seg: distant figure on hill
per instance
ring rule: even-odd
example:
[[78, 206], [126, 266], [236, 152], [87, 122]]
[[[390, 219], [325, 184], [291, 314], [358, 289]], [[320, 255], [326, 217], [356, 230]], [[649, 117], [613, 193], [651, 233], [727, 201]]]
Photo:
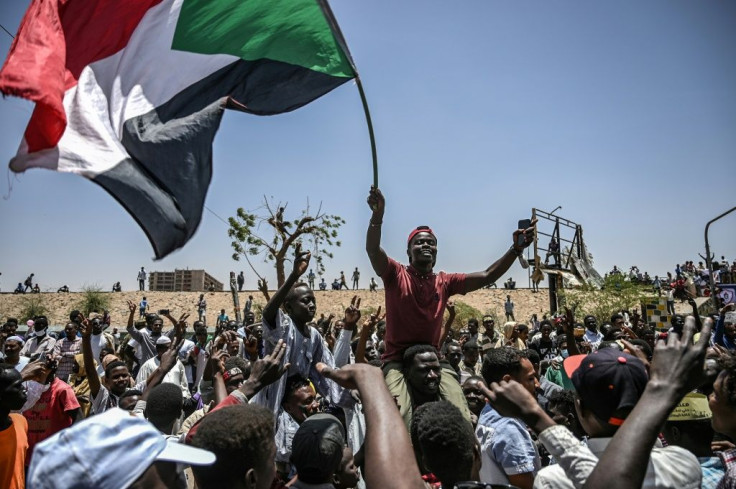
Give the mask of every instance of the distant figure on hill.
[[343, 287], [347, 290], [349, 290], [349, 288], [348, 288], [345, 275], [343, 271], [340, 272], [340, 278], [339, 287], [340, 291]]
[[243, 270], [242, 272], [241, 270], [237, 277], [237, 281], [238, 291], [242, 291], [242, 287], [243, 289], [245, 279]]
[[369, 285], [369, 290], [372, 292], [376, 292], [377, 290], [377, 284], [374, 277], [371, 277], [371, 279]]
[[314, 286], [315, 274], [311, 268], [307, 276], [309, 287], [314, 290], [315, 287]]
[[25, 291], [22, 283], [19, 282], [15, 290], [14, 289], [14, 294], [21, 294], [25, 293]]
[[510, 295], [507, 295], [507, 299], [505, 303], [504, 302], [504, 307], [506, 319], [508, 321], [515, 321], [514, 314], [514, 304], [511, 300]]
[[146, 274], [144, 267], [141, 267], [140, 271], [138, 273], [137, 278], [139, 285], [139, 291], [143, 291], [145, 290], [145, 286]]
[[661, 298], [662, 289], [662, 285], [661, 281], [657, 275], [655, 275], [653, 283], [653, 288], [656, 293], [657, 291], [657, 296]]
[[327, 289], [327, 284], [323, 276], [319, 284], [319, 290], [321, 290], [323, 291]]
[[204, 297], [204, 294], [200, 294], [199, 298], [197, 302], [198, 315], [198, 319], [199, 321], [203, 321], [206, 326], [206, 313], [207, 303]]
[[353, 290], [357, 290], [358, 289], [358, 285], [360, 274], [360, 273], [357, 266], [352, 274], [352, 278]]
[[38, 284], [35, 284], [32, 289], [31, 292], [36, 294], [40, 293], [40, 288]]
[[58, 289], [57, 292], [58, 293], [69, 293], [70, 291], [68, 286], [66, 285], [64, 285]]
[[121, 292], [122, 290], [120, 282], [119, 281], [115, 283], [112, 288], [112, 292]]
[[139, 318], [145, 317], [144, 316], [148, 307], [147, 298], [144, 296], [140, 302], [139, 305]]
[[24, 293], [33, 288], [33, 283], [34, 273], [31, 273], [26, 279], [24, 283]]

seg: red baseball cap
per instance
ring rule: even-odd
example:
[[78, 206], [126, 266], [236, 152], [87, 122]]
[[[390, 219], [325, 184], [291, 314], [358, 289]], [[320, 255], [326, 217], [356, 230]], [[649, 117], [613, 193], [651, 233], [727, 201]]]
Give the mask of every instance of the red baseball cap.
[[407, 241], [407, 245], [409, 245], [414, 236], [418, 234], [423, 232], [431, 234], [436, 240], [436, 237], [432, 229], [427, 226], [418, 226], [416, 229], [412, 230], [409, 236]]

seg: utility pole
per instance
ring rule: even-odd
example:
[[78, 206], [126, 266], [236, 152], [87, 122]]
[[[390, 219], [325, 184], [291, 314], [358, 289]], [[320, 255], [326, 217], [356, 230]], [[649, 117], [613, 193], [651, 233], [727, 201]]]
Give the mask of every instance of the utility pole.
[[708, 234], [710, 225], [716, 221], [724, 217], [734, 211], [736, 207], [734, 207], [711, 220], [706, 224], [704, 232], [705, 236], [706, 265], [709, 272], [709, 281], [711, 292], [711, 296], [713, 300], [714, 307], [717, 311], [719, 305], [717, 300], [715, 283], [713, 275], [712, 257], [709, 244]]

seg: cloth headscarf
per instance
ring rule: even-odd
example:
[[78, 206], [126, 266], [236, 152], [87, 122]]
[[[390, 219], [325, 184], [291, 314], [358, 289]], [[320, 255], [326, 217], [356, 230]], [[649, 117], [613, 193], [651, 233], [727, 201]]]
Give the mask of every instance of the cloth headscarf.
[[503, 327], [503, 338], [499, 339], [495, 346], [497, 348], [508, 346], [515, 349], [520, 350], [526, 349], [526, 346], [522, 340], [518, 338], [510, 344], [512, 337], [513, 333], [518, 323], [512, 321], [510, 322], [506, 322]]

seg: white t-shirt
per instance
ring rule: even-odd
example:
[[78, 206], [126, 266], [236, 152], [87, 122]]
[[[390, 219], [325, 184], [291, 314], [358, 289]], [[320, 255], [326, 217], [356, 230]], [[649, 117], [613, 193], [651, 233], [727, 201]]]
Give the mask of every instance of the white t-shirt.
[[[182, 362], [177, 359], [176, 363], [172, 369], [165, 375], [161, 383], [171, 383], [177, 385], [181, 388], [182, 392], [184, 398], [190, 398], [191, 394], [189, 391], [186, 375]], [[139, 370], [136, 382], [140, 384], [146, 382], [149, 376], [157, 369], [160, 364], [158, 357], [153, 357], [144, 363]]]

